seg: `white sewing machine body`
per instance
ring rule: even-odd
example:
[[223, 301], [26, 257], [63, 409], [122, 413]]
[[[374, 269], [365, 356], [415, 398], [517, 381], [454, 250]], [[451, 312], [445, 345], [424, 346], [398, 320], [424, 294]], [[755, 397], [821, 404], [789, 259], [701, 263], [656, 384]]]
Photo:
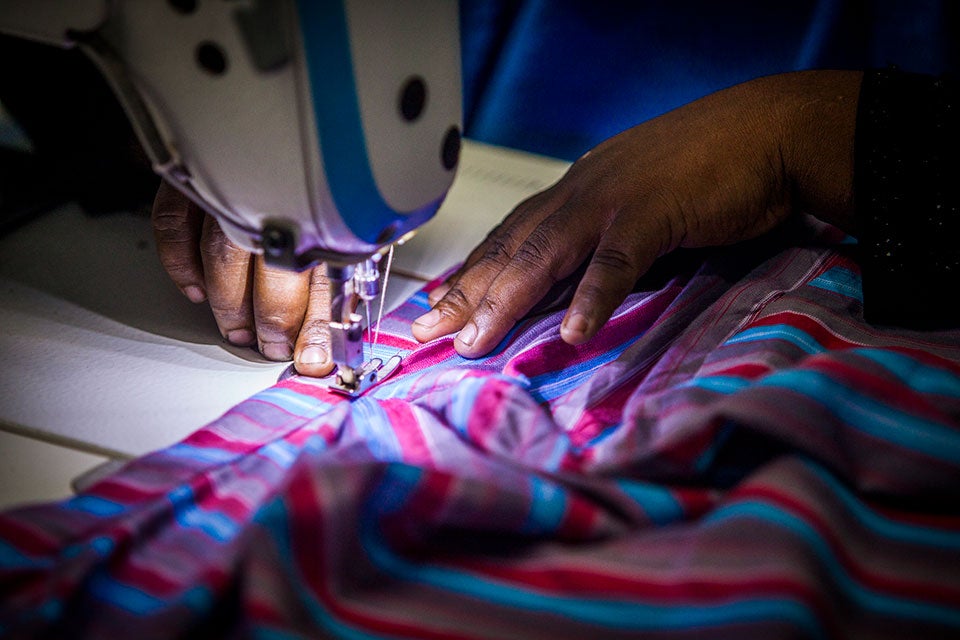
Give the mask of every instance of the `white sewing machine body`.
[[355, 262], [421, 225], [433, 215], [453, 180], [460, 135], [460, 71], [457, 5], [447, 0], [396, 2], [385, 0], [250, 0], [243, 2], [128, 0], [6, 0], [0, 7], [0, 30], [58, 45], [80, 47], [98, 64], [121, 100], [157, 171], [215, 215], [235, 242], [252, 251], [267, 251], [274, 261], [302, 267], [321, 258]]
[[458, 3], [450, 0], [239, 0], [231, 3], [196, 0], [5, 0], [0, 5], [0, 31], [65, 47], [79, 47], [97, 64], [122, 104], [156, 172], [218, 220], [230, 239], [280, 266], [302, 269], [323, 261], [336, 267], [331, 273], [334, 322], [331, 326], [334, 361], [351, 369], [359, 368], [352, 264], [362, 263], [432, 218], [453, 180], [462, 142]]

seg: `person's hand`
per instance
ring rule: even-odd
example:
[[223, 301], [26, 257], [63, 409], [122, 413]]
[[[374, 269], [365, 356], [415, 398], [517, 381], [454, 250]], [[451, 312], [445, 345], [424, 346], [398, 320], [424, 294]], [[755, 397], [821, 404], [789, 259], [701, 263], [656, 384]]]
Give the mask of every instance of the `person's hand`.
[[186, 297], [196, 304], [208, 300], [222, 336], [233, 345], [256, 347], [265, 358], [277, 361], [294, 360], [297, 371], [303, 375], [322, 376], [330, 372], [333, 367], [328, 348], [329, 292], [323, 266], [299, 274], [266, 266], [261, 256], [254, 256], [232, 243], [212, 216], [207, 215], [165, 181], [158, 190], [152, 212], [153, 228], [161, 263], [173, 281]]
[[812, 72], [762, 78], [713, 94], [611, 138], [581, 157], [555, 185], [523, 202], [471, 253], [461, 268], [430, 295], [432, 310], [415, 321], [412, 334], [421, 342], [458, 331], [454, 348], [465, 357], [477, 357], [490, 352], [553, 284], [575, 272], [585, 261], [589, 261], [560, 327], [562, 339], [571, 344], [584, 343], [594, 335], [657, 258], [677, 248], [717, 246], [754, 238], [778, 225], [797, 208], [847, 228], [852, 211], [852, 153], [860, 72]]

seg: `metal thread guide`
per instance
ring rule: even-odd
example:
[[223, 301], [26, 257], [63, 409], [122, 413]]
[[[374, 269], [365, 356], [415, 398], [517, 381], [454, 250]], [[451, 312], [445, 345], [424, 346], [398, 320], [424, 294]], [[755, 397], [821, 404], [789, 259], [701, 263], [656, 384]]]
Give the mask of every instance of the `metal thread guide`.
[[[357, 396], [394, 373], [403, 359], [395, 354], [384, 363], [381, 358], [372, 357], [376, 339], [371, 340], [370, 359], [364, 362], [363, 317], [356, 312], [360, 302], [364, 304], [369, 325], [370, 315], [370, 302], [385, 292], [386, 278], [381, 291], [378, 263], [382, 255], [376, 254], [370, 258], [355, 265], [338, 266], [327, 264], [327, 272], [331, 288], [331, 321], [329, 325], [331, 357], [338, 366], [329, 387], [334, 392], [349, 396]], [[384, 300], [381, 295], [376, 334], [377, 340], [379, 336], [379, 322]], [[387, 265], [388, 275], [392, 260], [392, 245]]]

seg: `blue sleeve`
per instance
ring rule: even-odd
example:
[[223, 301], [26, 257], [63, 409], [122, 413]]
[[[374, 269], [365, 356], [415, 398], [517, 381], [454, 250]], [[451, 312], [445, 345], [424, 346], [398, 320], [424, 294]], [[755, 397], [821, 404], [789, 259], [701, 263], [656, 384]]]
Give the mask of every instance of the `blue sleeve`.
[[466, 135], [470, 138], [572, 160], [603, 140], [623, 130], [714, 91], [759, 76], [810, 68], [864, 68], [894, 63], [912, 71], [938, 73], [957, 68], [957, 11], [944, 1], [924, 0], [909, 3], [880, 0], [868, 3], [845, 0], [813, 0], [783, 3], [754, 0], [708, 2], [581, 0], [461, 0]]

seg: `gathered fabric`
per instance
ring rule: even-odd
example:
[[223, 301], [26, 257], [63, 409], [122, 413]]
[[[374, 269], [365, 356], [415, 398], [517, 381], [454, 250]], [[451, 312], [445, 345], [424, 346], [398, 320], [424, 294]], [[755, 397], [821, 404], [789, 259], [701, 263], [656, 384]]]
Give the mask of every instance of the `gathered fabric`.
[[860, 279], [851, 241], [833, 228], [805, 221], [759, 240], [719, 250], [681, 252], [659, 261], [592, 341], [573, 347], [559, 339], [566, 292], [563, 282], [485, 358], [468, 361], [454, 353], [452, 335], [420, 346], [410, 335], [410, 322], [426, 310], [429, 286], [383, 320], [376, 356], [404, 355], [399, 373], [356, 400], [331, 394], [324, 381], [294, 376], [244, 401], [178, 444], [138, 459], [69, 500], [0, 513], [0, 637], [525, 638], [934, 638], [960, 635], [960, 331], [912, 331], [864, 323]]

